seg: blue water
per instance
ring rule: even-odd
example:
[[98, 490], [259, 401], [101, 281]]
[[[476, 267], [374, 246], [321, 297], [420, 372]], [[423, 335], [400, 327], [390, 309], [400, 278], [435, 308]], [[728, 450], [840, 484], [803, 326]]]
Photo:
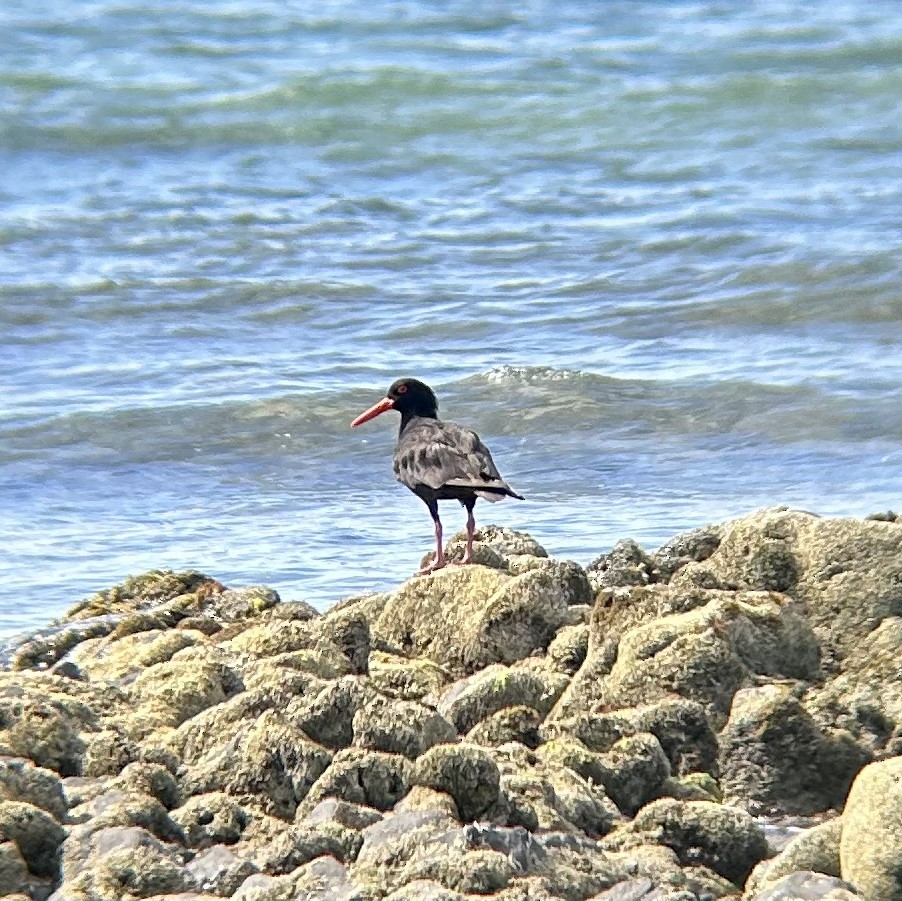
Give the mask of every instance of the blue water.
[[[58, 615], [82, 596], [150, 567], [197, 567], [230, 584], [264, 583], [321, 607], [349, 593], [394, 585], [413, 570], [432, 539], [427, 509], [392, 480], [390, 458], [395, 425], [387, 415], [351, 433], [347, 424], [401, 374], [418, 375], [436, 387], [444, 416], [473, 425], [492, 449], [501, 472], [528, 500], [477, 508], [477, 518], [529, 530], [553, 553], [586, 562], [626, 535], [653, 546], [688, 528], [780, 502], [827, 514], [859, 515], [900, 506], [902, 407], [902, 22], [896, 3], [513, 3], [85, 2], [5, 2], [0, 21], [0, 631], [21, 631]], [[464, 524], [460, 509], [451, 504], [444, 515], [447, 534]]]

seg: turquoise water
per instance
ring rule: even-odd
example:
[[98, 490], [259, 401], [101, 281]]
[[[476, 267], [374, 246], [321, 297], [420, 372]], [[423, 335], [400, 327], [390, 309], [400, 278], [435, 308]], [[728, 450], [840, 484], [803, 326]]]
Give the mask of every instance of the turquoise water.
[[[387, 415], [351, 433], [347, 423], [404, 373], [433, 383], [444, 415], [476, 427], [525, 501], [477, 508], [477, 518], [530, 530], [553, 553], [586, 562], [626, 535], [653, 546], [682, 530], [779, 502], [825, 513], [860, 515], [900, 505], [902, 412], [902, 21], [895, 3], [495, 3], [120, 3], [49, 0], [5, 3], [0, 17], [0, 631], [37, 626], [92, 591], [148, 568], [193, 566], [234, 585], [261, 582], [321, 607], [349, 593], [395, 584], [413, 570], [432, 539], [427, 510], [390, 475], [394, 424]], [[464, 524], [456, 504], [444, 516], [448, 534]]]

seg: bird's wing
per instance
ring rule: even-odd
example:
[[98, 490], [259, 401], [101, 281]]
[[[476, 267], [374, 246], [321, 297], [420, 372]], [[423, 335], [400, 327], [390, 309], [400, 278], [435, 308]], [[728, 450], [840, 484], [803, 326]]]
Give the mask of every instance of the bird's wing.
[[446, 485], [503, 490], [509, 488], [501, 477], [488, 449], [474, 432], [454, 423], [435, 420], [427, 420], [412, 425], [400, 438], [394, 461], [396, 478], [411, 489], [421, 484], [436, 490]]

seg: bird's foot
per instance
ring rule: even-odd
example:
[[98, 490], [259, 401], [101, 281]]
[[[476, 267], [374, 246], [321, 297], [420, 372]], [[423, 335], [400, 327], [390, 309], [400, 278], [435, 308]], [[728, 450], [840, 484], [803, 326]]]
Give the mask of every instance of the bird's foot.
[[449, 561], [443, 557], [441, 558], [437, 558], [430, 564], [421, 568], [417, 571], [416, 575], [426, 575], [434, 572], [447, 566]]
[[452, 561], [450, 565], [457, 565], [459, 566], [472, 564], [474, 562], [472, 553], [466, 554], [459, 560]]

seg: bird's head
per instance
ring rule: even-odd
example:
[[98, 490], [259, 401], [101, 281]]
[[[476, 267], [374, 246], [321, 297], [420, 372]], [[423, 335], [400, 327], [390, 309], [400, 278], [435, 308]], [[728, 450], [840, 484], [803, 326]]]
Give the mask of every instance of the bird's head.
[[350, 422], [352, 428], [360, 425], [388, 410], [400, 411], [403, 421], [412, 416], [419, 416], [435, 418], [437, 414], [437, 399], [431, 388], [419, 380], [412, 378], [401, 378], [392, 383], [384, 398]]

